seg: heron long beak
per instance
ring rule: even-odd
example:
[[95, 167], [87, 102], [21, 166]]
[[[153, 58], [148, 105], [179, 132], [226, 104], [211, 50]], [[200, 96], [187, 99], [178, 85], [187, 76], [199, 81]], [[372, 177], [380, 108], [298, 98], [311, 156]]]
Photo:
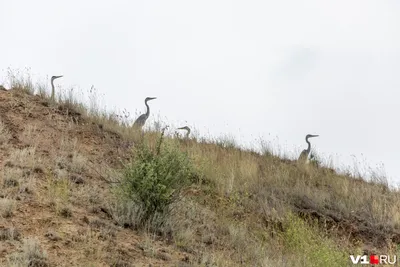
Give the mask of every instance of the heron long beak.
[[310, 137], [319, 137], [319, 135], [313, 135]]
[[55, 76], [55, 79], [63, 77], [63, 75], [59, 75], [61, 76]]

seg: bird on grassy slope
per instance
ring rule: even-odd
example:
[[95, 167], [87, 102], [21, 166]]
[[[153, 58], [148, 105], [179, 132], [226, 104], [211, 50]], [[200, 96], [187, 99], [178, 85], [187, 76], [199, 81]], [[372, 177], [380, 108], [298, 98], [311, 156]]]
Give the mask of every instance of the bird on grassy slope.
[[184, 126], [184, 127], [177, 128], [177, 129], [182, 130], [186, 130], [186, 133], [185, 138], [189, 138], [189, 137], [191, 130], [188, 126]]
[[52, 76], [51, 79], [52, 92], [51, 93], [51, 100], [54, 101], [55, 99], [55, 91], [54, 80], [60, 78], [64, 76], [62, 75], [58, 76]]
[[146, 113], [139, 116], [135, 121], [133, 125], [134, 128], [140, 128], [140, 129], [144, 126], [146, 121], [148, 118], [150, 114], [150, 109], [148, 104], [146, 103], [151, 100], [156, 99], [156, 97], [146, 97], [145, 101], [146, 109], [147, 107]]
[[307, 162], [309, 154], [310, 154], [311, 149], [311, 145], [308, 139], [310, 138], [317, 137], [320, 135], [315, 135], [307, 134], [305, 139], [308, 145], [307, 149], [304, 149], [301, 153], [298, 159], [299, 162]]

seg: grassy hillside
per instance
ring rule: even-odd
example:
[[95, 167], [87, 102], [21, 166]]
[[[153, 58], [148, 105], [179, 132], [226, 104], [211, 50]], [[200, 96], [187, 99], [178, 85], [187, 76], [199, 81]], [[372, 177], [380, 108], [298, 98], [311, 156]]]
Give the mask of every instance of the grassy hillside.
[[77, 101], [72, 93], [60, 95], [56, 103], [52, 103], [42, 86], [35, 86], [28, 80], [12, 76], [9, 90], [0, 90], [0, 237], [1, 241], [0, 266], [308, 266], [351, 266], [349, 254], [376, 253], [399, 254], [397, 245], [400, 241], [400, 194], [388, 188], [384, 180], [369, 182], [320, 167], [316, 164], [300, 165], [295, 162], [277, 157], [267, 151], [263, 154], [238, 148], [231, 142], [223, 139], [212, 141], [179, 138], [162, 134], [161, 130], [146, 132], [143, 136], [130, 128], [123, 117], [99, 111], [98, 106], [85, 107]]

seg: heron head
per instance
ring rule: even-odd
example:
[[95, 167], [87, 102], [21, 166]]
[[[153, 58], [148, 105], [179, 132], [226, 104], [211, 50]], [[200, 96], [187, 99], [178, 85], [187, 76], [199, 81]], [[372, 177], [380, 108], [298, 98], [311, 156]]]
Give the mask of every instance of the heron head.
[[318, 137], [320, 135], [316, 135], [308, 134], [306, 135], [306, 139], [314, 137]]
[[184, 126], [184, 127], [177, 128], [177, 129], [184, 130], [190, 130], [188, 126]]
[[59, 75], [61, 76], [52, 76], [51, 79], [53, 81], [56, 79], [63, 77], [63, 75]]
[[155, 97], [146, 97], [145, 102], [146, 102], [157, 98]]

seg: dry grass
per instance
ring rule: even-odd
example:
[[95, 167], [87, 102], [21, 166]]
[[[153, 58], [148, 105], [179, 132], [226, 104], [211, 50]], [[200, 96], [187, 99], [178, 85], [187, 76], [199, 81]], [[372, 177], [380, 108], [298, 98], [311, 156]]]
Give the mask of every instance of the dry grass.
[[[128, 249], [118, 254], [116, 247], [125, 243], [121, 233], [139, 234], [141, 241], [134, 250], [148, 263], [172, 261], [173, 249], [186, 256], [183, 261], [192, 266], [345, 266], [349, 264], [348, 255], [357, 251], [367, 250], [396, 252], [396, 246], [400, 241], [400, 194], [396, 189], [390, 189], [384, 176], [379, 172], [368, 182], [348, 174], [339, 174], [328, 168], [321, 167], [323, 159], [316, 157], [312, 164], [301, 165], [287, 159], [285, 151], [273, 149], [268, 141], [261, 141], [262, 154], [239, 148], [237, 142], [229, 135], [218, 138], [205, 138], [181, 139], [168, 134], [164, 142], [185, 152], [194, 166], [197, 178], [185, 191], [181, 199], [173, 204], [173, 212], [163, 219], [165, 223], [159, 228], [137, 233], [131, 229], [121, 229], [134, 224], [137, 206], [130, 202], [120, 203], [113, 189], [120, 179], [119, 175], [126, 161], [132, 152], [129, 148], [145, 142], [152, 148], [156, 148], [163, 123], [159, 121], [143, 134], [133, 130], [130, 126], [133, 120], [125, 109], [122, 113], [104, 111], [98, 101], [96, 89], [92, 87], [88, 105], [82, 104], [76, 97], [76, 90], [59, 91], [56, 105], [48, 108], [55, 112], [46, 111], [46, 123], [57, 129], [55, 142], [50, 144], [40, 136], [50, 128], [39, 120], [23, 126], [18, 138], [25, 146], [15, 147], [4, 155], [6, 166], [0, 173], [5, 198], [0, 199], [0, 212], [3, 217], [12, 216], [16, 205], [14, 199], [21, 194], [21, 187], [36, 192], [35, 202], [50, 206], [50, 215], [57, 215], [58, 225], [67, 222], [77, 226], [63, 235], [71, 238], [65, 251], [74, 255], [87, 265], [106, 266], [125, 266], [127, 259], [138, 255]], [[26, 241], [22, 253], [12, 259], [9, 266], [21, 266], [34, 258], [45, 262], [46, 256], [39, 250], [37, 241]], [[19, 78], [15, 74], [9, 83], [18, 91], [32, 95], [36, 88], [44, 101], [49, 99], [44, 86], [34, 87], [28, 78]], [[11, 138], [10, 129], [0, 121], [0, 144], [8, 145]], [[22, 114], [33, 113], [38, 109], [35, 105]], [[103, 149], [104, 145], [112, 148], [106, 153]], [[32, 172], [36, 168], [40, 168], [42, 172]], [[20, 105], [16, 99], [11, 105]]]
[[0, 120], [0, 145], [2, 145], [7, 144], [7, 143], [11, 138], [12, 136], [10, 132], [4, 123]]
[[57, 178], [51, 175], [52, 174], [47, 174], [46, 185], [47, 193], [44, 197], [44, 201], [48, 202], [54, 209], [55, 213], [62, 216], [66, 217], [70, 217], [70, 210], [68, 206], [70, 200], [71, 182], [66, 178]]
[[28, 266], [37, 267], [45, 267], [49, 266], [47, 262], [47, 253], [41, 249], [40, 244], [38, 240], [34, 238], [23, 239], [22, 251], [13, 255], [9, 256], [7, 267], [24, 267]]
[[16, 207], [16, 202], [14, 201], [16, 200], [3, 198], [4, 199], [0, 199], [0, 216], [4, 218], [8, 218], [12, 216], [14, 211]]
[[2, 185], [2, 191], [3, 195], [8, 197], [12, 199], [21, 198], [23, 193], [28, 195], [32, 194], [35, 190], [36, 185], [35, 184], [35, 173], [16, 167], [4, 167], [0, 172], [0, 181]]
[[[294, 219], [287, 219], [287, 215], [293, 211], [306, 218], [314, 213], [319, 214], [319, 227], [313, 226], [312, 232], [320, 231], [323, 237], [325, 230], [328, 235], [327, 239], [320, 239], [316, 246], [321, 249], [310, 259], [305, 259], [299, 266], [321, 266], [320, 257], [334, 261], [333, 255], [344, 257], [344, 250], [353, 251], [361, 246], [359, 241], [363, 239], [369, 245], [368, 239], [376, 235], [378, 239], [383, 238], [379, 230], [383, 228], [390, 232], [399, 229], [400, 201], [398, 192], [388, 188], [384, 179], [373, 183], [337, 174], [331, 170], [308, 165], [304, 166], [282, 160], [272, 155], [261, 155], [242, 150], [211, 143], [201, 144], [194, 142], [179, 143], [196, 164], [204, 181], [199, 182], [201, 197], [194, 197], [202, 205], [189, 208], [180, 207], [172, 221], [175, 245], [186, 251], [204, 250], [200, 262], [235, 266], [238, 262], [250, 265], [262, 266], [268, 262], [281, 262], [282, 266], [289, 266], [298, 261], [295, 255], [302, 253], [283, 249], [276, 251], [273, 247], [286, 246], [283, 241], [288, 237], [279, 233], [287, 231], [278, 225]], [[368, 228], [363, 238], [363, 226], [360, 225], [360, 233], [352, 237], [352, 232], [348, 233], [346, 227], [359, 227], [358, 222], [363, 222]], [[229, 253], [214, 252], [215, 247], [237, 253], [242, 256], [236, 257]], [[203, 214], [204, 204], [213, 215], [212, 219]], [[209, 219], [205, 221], [195, 220], [196, 216]], [[331, 243], [339, 242], [339, 248], [333, 248]], [[345, 227], [343, 231], [336, 231], [335, 227]], [[274, 238], [261, 231], [270, 231]], [[335, 220], [339, 220], [336, 226], [331, 224]], [[304, 227], [302, 235], [308, 231]], [[189, 209], [192, 214], [184, 212]], [[390, 242], [385, 245], [389, 249]], [[219, 211], [214, 214], [211, 210]]]
[[34, 168], [40, 166], [40, 158], [36, 156], [36, 147], [26, 147], [28, 148], [18, 149], [14, 149], [9, 156], [6, 164], [12, 166], [16, 166], [24, 168]]
[[38, 144], [40, 136], [40, 132], [38, 129], [36, 125], [28, 124], [29, 125], [24, 125], [24, 129], [21, 136], [21, 141], [25, 142], [27, 144], [34, 147], [35, 146]]
[[7, 79], [10, 86], [10, 88], [14, 89], [15, 91], [25, 93], [31, 95], [34, 93], [35, 89], [30, 73], [30, 69], [28, 68], [25, 69], [21, 71], [22, 70], [14, 70], [8, 67], [7, 72]]
[[12, 227], [8, 228], [0, 228], [0, 240], [3, 241], [7, 241], [5, 240], [12, 241], [18, 241], [20, 238], [20, 233], [16, 228]]

